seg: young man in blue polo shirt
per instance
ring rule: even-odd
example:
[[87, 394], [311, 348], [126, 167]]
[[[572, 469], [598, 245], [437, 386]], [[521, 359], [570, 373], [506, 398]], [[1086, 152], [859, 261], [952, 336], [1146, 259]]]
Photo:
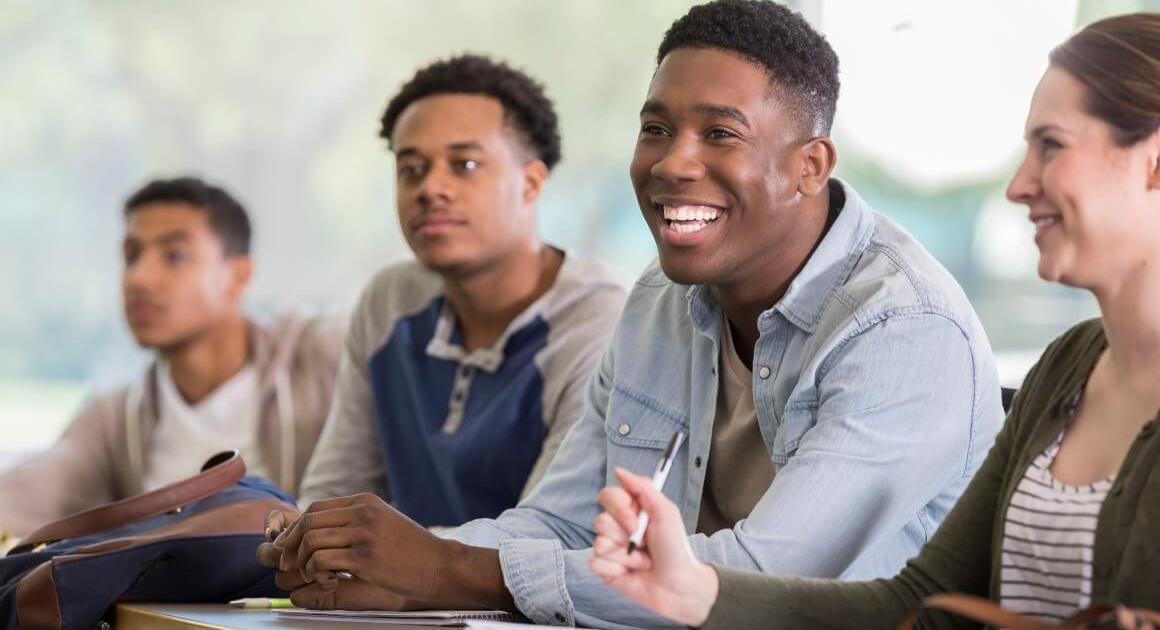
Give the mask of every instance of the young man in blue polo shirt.
[[396, 156], [397, 208], [401, 229], [417, 260], [387, 267], [374, 277], [364, 291], [350, 325], [333, 408], [303, 482], [301, 503], [360, 492], [375, 492], [423, 526], [452, 526], [477, 518], [495, 516], [518, 501], [539, 480], [568, 429], [581, 415], [583, 389], [614, 328], [625, 292], [603, 266], [543, 243], [537, 234], [536, 202], [561, 152], [554, 107], [535, 82], [520, 72], [480, 56], [464, 55], [421, 68], [390, 102], [383, 116], [381, 134]]

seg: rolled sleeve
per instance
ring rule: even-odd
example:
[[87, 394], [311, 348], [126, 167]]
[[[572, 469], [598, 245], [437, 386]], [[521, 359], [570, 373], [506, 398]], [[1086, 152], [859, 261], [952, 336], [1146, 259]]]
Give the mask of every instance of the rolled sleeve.
[[575, 625], [573, 605], [566, 586], [563, 550], [561, 544], [554, 540], [513, 539], [501, 542], [499, 546], [499, 556], [506, 586], [524, 615], [537, 623], [553, 625]]

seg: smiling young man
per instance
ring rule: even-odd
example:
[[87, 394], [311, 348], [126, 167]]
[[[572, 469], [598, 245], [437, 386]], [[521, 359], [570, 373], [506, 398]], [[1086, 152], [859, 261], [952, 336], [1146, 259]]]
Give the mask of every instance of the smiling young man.
[[[997, 374], [985, 335], [964, 294], [950, 275], [901, 227], [869, 208], [848, 185], [831, 178], [837, 155], [830, 133], [838, 91], [837, 60], [829, 44], [798, 15], [772, 2], [725, 0], [695, 7], [666, 33], [644, 104], [630, 175], [644, 218], [656, 241], [660, 261], [637, 280], [609, 348], [588, 388], [584, 418], [571, 430], [542, 482], [519, 506], [492, 520], [477, 520], [436, 539], [369, 495], [318, 503], [276, 542], [284, 551], [280, 576], [299, 604], [311, 606], [477, 606], [518, 610], [537, 622], [605, 627], [659, 627], [669, 623], [617, 595], [587, 569], [599, 488], [613, 481], [616, 466], [649, 475], [673, 433], [688, 432], [664, 489], [683, 514], [691, 549], [701, 559], [728, 566], [788, 575], [863, 578], [893, 575], [933, 533], [987, 452], [1002, 418]], [[327, 571], [349, 570], [357, 579], [336, 582]]]
[[466, 55], [435, 63], [418, 71], [390, 102], [382, 118], [381, 136], [388, 141], [396, 159], [396, 200], [400, 227], [417, 260], [384, 268], [366, 287], [351, 324], [332, 414], [308, 471], [300, 503], [359, 492], [376, 492], [423, 526], [450, 526], [497, 514], [512, 506], [539, 480], [567, 431], [581, 415], [583, 389], [609, 339], [623, 303], [624, 291], [606, 267], [540, 241], [535, 207], [551, 169], [560, 160], [560, 143], [554, 107], [531, 77], [481, 56]]
[[243, 207], [226, 191], [194, 177], [150, 181], [127, 200], [124, 210], [122, 297], [127, 324], [139, 346], [157, 351], [155, 359], [136, 383], [92, 397], [53, 448], [0, 474], [0, 526], [22, 537], [41, 525], [70, 513], [151, 490], [195, 474], [207, 458], [225, 449], [240, 449], [249, 468], [295, 493], [329, 408], [341, 349], [342, 321], [331, 318], [307, 319], [289, 314], [272, 323], [252, 321], [241, 309], [252, 271], [250, 221]]

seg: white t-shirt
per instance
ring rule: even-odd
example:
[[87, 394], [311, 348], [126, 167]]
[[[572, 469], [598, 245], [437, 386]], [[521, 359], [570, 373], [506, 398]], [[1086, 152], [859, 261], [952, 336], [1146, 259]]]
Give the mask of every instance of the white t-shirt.
[[159, 420], [151, 444], [147, 450], [143, 485], [146, 492], [196, 474], [208, 458], [223, 450], [238, 449], [245, 459], [248, 473], [269, 477], [269, 472], [257, 455], [258, 411], [258, 377], [253, 365], [248, 364], [228, 381], [220, 385], [195, 406], [190, 406], [180, 393], [165, 362], [158, 361]]

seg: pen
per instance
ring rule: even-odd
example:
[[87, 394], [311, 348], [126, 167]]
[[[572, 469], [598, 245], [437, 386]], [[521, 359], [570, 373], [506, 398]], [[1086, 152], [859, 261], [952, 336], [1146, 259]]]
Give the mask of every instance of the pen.
[[280, 598], [245, 598], [229, 601], [229, 607], [251, 609], [272, 609], [295, 608], [290, 599]]
[[[662, 490], [676, 455], [685, 437], [684, 431], [677, 431], [670, 440], [658, 463], [652, 478], [652, 485], [658, 492]], [[644, 534], [649, 521], [649, 514], [642, 510], [635, 530], [629, 540], [628, 551], [629, 555], [642, 543]]]

